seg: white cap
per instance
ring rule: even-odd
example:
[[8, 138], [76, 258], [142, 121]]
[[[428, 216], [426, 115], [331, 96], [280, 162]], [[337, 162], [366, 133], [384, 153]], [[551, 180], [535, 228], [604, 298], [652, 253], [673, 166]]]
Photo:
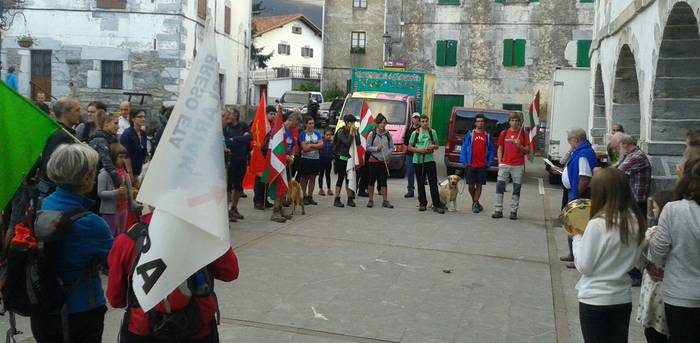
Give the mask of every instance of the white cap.
[[417, 112], [414, 112], [411, 117], [413, 118], [416, 117], [421, 117], [421, 114]]

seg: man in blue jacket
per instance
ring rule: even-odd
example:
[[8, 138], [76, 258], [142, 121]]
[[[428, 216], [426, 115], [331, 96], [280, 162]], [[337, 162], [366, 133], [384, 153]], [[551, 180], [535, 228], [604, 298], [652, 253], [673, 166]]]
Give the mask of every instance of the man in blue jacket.
[[492, 139], [488, 133], [484, 131], [485, 121], [484, 114], [480, 113], [474, 117], [474, 129], [466, 134], [462, 147], [460, 161], [466, 168], [465, 181], [468, 185], [469, 192], [473, 201], [472, 212], [477, 213], [483, 211], [483, 207], [479, 201], [482, 192], [482, 188], [486, 181], [488, 167], [492, 164], [494, 156], [494, 147]]

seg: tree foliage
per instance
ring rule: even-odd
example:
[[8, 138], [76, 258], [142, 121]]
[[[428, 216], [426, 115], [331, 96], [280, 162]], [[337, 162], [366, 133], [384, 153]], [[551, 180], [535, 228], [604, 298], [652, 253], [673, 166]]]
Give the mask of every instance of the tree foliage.
[[[267, 63], [273, 55], [274, 51], [267, 54], [262, 54], [264, 47], [257, 47], [255, 43], [256, 35], [256, 30], [255, 25], [252, 25], [251, 40], [251, 48], [250, 46], [251, 60], [253, 61], [255, 68], [260, 69], [267, 69]], [[252, 8], [252, 12], [253, 16], [259, 16], [265, 9], [264, 5], [262, 0], [253, 3]]]

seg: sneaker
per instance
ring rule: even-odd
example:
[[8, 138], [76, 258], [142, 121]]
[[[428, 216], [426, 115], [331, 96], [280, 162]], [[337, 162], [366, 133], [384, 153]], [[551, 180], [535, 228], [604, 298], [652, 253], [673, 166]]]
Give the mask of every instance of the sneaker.
[[240, 197], [243, 198], [247, 198], [247, 196], [245, 192], [241, 192], [241, 193]]
[[265, 204], [265, 208], [272, 208], [273, 206], [273, 204], [269, 202], [266, 201]]
[[281, 215], [281, 209], [274, 209], [270, 219], [275, 222], [282, 223], [286, 222], [287, 219]]
[[323, 196], [325, 196], [326, 195], [323, 189], [320, 189], [318, 193], [318, 195]]
[[440, 207], [435, 207], [434, 206], [433, 211], [440, 214], [444, 214], [445, 212], [444, 208]]
[[495, 219], [499, 218], [503, 218], [503, 213], [501, 211], [497, 211], [493, 213], [492, 218], [496, 218]]
[[373, 200], [369, 200], [366, 206], [369, 208], [372, 208], [373, 206]]
[[333, 194], [332, 190], [329, 189], [326, 193], [326, 194], [330, 196], [334, 195], [334, 192]]
[[426, 211], [427, 209], [426, 205], [420, 205], [419, 207], [419, 211]]
[[236, 209], [238, 208], [232, 208], [231, 210], [237, 217], [237, 219], [242, 219], [240, 220], [244, 219], [244, 216], [240, 214], [238, 210]]
[[310, 195], [308, 198], [308, 201], [311, 206], [312, 205], [317, 205], [319, 204], [315, 201], [313, 199]]
[[482, 205], [478, 202], [476, 204], [478, 208], [479, 212], [483, 211], [484, 209]]
[[339, 197], [336, 197], [334, 201], [334, 206], [337, 207], [342, 208], [346, 206], [341, 202], [341, 201]]
[[563, 262], [573, 262], [574, 260], [574, 259], [571, 255], [560, 256], [559, 260]]
[[347, 206], [352, 207], [356, 207], [356, 205], [353, 198], [348, 198], [347, 202]]
[[259, 203], [255, 203], [254, 206], [255, 209], [260, 210], [264, 210], [265, 208], [265, 206], [264, 205]]
[[472, 212], [475, 213], [479, 213], [479, 209], [477, 205], [477, 203], [473, 203], [472, 208]]
[[282, 211], [280, 212], [282, 216], [283, 217], [288, 220], [291, 220], [293, 217], [291, 213], [286, 213], [284, 209], [279, 209]]
[[385, 201], [382, 202], [382, 207], [387, 208], [394, 208], [394, 207], [390, 202], [385, 200]]
[[412, 198], [414, 197], [414, 193], [412, 192], [407, 192], [404, 196], [404, 198]]
[[511, 220], [515, 220], [518, 219], [517, 214], [517, 212], [511, 212], [509, 217]]
[[565, 264], [566, 268], [571, 269], [575, 269], [576, 267], [574, 262], [568, 262]]
[[234, 213], [229, 212], [228, 219], [229, 222], [235, 222], [233, 223], [237, 222], [237, 218]]
[[304, 197], [303, 200], [303, 204], [305, 205], [309, 205], [311, 204], [309, 199], [308, 197]]

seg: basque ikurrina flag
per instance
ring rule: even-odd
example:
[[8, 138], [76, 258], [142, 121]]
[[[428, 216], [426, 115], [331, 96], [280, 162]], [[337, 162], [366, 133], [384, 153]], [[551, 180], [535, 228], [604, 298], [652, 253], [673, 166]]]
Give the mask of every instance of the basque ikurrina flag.
[[272, 130], [267, 156], [267, 167], [262, 177], [262, 181], [268, 185], [268, 196], [274, 200], [279, 196], [282, 196], [288, 192], [288, 186], [287, 175], [285, 170], [287, 161], [286, 159], [287, 153], [286, 145], [284, 137], [285, 132], [281, 115], [278, 115]]
[[[365, 101], [362, 111], [360, 119], [360, 126], [359, 128], [361, 145], [357, 147], [358, 156], [364, 156], [366, 151], [368, 135], [376, 128], [376, 123], [372, 114], [366, 102]], [[361, 168], [364, 164], [364, 159], [360, 157], [359, 161], [359, 165]]]
[[533, 100], [530, 104], [529, 111], [530, 129], [529, 133], [530, 153], [530, 161], [534, 164], [534, 155], [536, 147], [536, 136], [539, 132], [540, 128], [540, 93], [538, 90]]

